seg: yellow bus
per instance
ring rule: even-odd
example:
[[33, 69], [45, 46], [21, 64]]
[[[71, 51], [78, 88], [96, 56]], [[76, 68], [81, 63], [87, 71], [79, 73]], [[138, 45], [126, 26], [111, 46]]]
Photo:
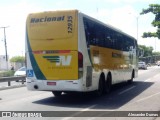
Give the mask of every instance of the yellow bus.
[[76, 10], [63, 10], [59, 11], [52, 11], [37, 13], [29, 14], [27, 18], [26, 25], [26, 57], [27, 75], [26, 79], [27, 83], [27, 88], [30, 90], [51, 91], [56, 96], [60, 96], [64, 92], [74, 91], [75, 92], [84, 92], [95, 91], [97, 95], [110, 92], [112, 85], [118, 83], [125, 81], [132, 82], [133, 78], [137, 77], [138, 68], [137, 61], [137, 43], [136, 39], [117, 29], [109, 25], [103, 23]]

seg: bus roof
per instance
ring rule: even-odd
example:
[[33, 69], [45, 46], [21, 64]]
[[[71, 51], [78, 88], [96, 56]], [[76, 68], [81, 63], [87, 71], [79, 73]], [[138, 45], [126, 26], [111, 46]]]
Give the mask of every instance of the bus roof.
[[[87, 15], [76, 9], [72, 9], [74, 10], [55, 10], [56, 12], [61, 11], [59, 12], [65, 11], [63, 12], [68, 11], [75, 11], [76, 13], [76, 11], [83, 16], [84, 16], [92, 20], [96, 21], [96, 22], [101, 24], [111, 29], [120, 33], [133, 39], [136, 40], [133, 36], [130, 35], [115, 27], [111, 25], [104, 23], [101, 21], [88, 15]], [[45, 13], [49, 12], [53, 12], [51, 11], [43, 11], [45, 12], [40, 12], [28, 14], [30, 15], [35, 14], [43, 13], [47, 12]]]

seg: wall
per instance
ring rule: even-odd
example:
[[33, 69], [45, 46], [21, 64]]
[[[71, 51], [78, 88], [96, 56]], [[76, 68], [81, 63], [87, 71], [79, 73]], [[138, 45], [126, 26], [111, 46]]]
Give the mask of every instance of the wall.
[[[6, 62], [6, 56], [4, 55], [0, 55], [0, 70], [6, 70], [10, 69], [10, 62], [8, 62], [10, 61]], [[9, 61], [9, 57], [8, 55], [8, 59]]]

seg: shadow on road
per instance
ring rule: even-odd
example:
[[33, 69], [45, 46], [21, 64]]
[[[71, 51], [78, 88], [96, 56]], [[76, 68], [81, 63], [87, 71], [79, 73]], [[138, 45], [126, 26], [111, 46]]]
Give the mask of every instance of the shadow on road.
[[[125, 83], [118, 84], [113, 86], [110, 94], [104, 95], [100, 97], [96, 97], [94, 94], [94, 92], [86, 93], [81, 93], [63, 94], [62, 96], [58, 97], [51, 97], [43, 99], [36, 101], [32, 102], [35, 104], [40, 104], [44, 105], [61, 107], [78, 108], [86, 108], [90, 106], [94, 106], [94, 107], [90, 109], [101, 109], [103, 110], [108, 109], [113, 110], [111, 109], [116, 109], [120, 107], [129, 102], [134, 98], [150, 87], [150, 86], [154, 84], [151, 82], [143, 82], [135, 81], [133, 84], [129, 85]], [[127, 92], [123, 92], [125, 93], [122, 92], [125, 91]], [[132, 88], [134, 89], [129, 89]], [[122, 94], [119, 93], [124, 93]]]

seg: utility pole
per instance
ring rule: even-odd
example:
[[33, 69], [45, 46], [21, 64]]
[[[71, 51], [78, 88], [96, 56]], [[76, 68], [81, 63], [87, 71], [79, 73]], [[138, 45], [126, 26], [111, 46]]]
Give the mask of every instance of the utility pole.
[[10, 26], [5, 26], [7, 27], [0, 27], [0, 28], [4, 29], [4, 40], [5, 52], [5, 57], [6, 55], [5, 59], [6, 57], [7, 70], [8, 68], [8, 60], [7, 47], [6, 36], [5, 29], [9, 27]]
[[139, 25], [138, 27], [139, 22], [138, 24], [139, 16], [136, 16], [137, 29], [137, 45], [138, 43], [138, 31], [139, 33], [138, 29]]
[[131, 13], [128, 13], [132, 15], [136, 18], [136, 32], [137, 36], [136, 34], [137, 40], [137, 44], [138, 42], [138, 34], [139, 30], [138, 32], [139, 24], [139, 16], [135, 15]]

